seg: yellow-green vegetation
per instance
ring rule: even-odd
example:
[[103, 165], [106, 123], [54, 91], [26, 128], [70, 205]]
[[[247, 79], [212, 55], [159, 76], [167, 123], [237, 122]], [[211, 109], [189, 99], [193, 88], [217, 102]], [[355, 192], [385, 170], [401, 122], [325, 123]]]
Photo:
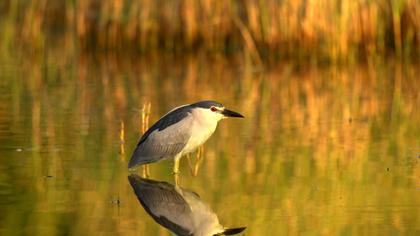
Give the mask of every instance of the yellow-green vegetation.
[[134, 1], [112, 0], [78, 0], [74, 1], [20, 0], [3, 0], [0, 4], [0, 32], [1, 47], [12, 48], [22, 44], [31, 49], [39, 49], [64, 37], [59, 43], [69, 46], [74, 45], [84, 50], [103, 49], [117, 51], [156, 52], [154, 51], [179, 52], [202, 50], [209, 53], [230, 53], [240, 51], [250, 52], [255, 61], [284, 58], [344, 60], [357, 59], [361, 57], [392, 54], [418, 57], [420, 50], [420, 2], [416, 0], [289, 0], [282, 1], [270, 0], [223, 1], [215, 0], [180, 0], [164, 1], [142, 0]]

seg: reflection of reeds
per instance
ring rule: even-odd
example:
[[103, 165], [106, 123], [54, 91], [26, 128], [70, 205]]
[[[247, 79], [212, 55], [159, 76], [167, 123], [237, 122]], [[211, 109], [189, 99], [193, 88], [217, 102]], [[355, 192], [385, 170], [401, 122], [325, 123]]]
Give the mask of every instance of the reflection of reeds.
[[[149, 101], [148, 103], [144, 103], [143, 105], [141, 117], [142, 117], [141, 122], [141, 126], [142, 128], [141, 133], [142, 135], [148, 130], [149, 126], [149, 120], [150, 114], [151, 104]], [[149, 166], [150, 165], [146, 164], [142, 166], [143, 170], [143, 176], [148, 177], [150, 176], [150, 171]]]
[[306, 57], [320, 57], [337, 58], [365, 54], [372, 55], [392, 52], [418, 55], [420, 36], [420, 2], [413, 0], [354, 0], [332, 1], [328, 0], [312, 1], [297, 0], [275, 1], [270, 0], [222, 1], [206, 0], [192, 1], [188, 0], [160, 1], [141, 0], [137, 1], [106, 0], [100, 1], [94, 0], [76, 1], [56, 1], [46, 4], [46, 0], [22, 1], [5, 0], [1, 14], [3, 28], [7, 30], [1, 32], [1, 38], [8, 43], [13, 38], [19, 42], [24, 42], [35, 48], [42, 47], [46, 39], [55, 34], [56, 29], [63, 29], [65, 36], [76, 41], [85, 48], [100, 47], [109, 49], [134, 48], [142, 52], [159, 50], [172, 51], [202, 49], [213, 52], [231, 52], [242, 48], [250, 52], [258, 60], [259, 55], [265, 58], [281, 56]]
[[122, 121], [120, 121], [120, 128], [119, 137], [120, 149], [119, 153], [122, 159], [124, 160], [125, 158], [125, 139], [124, 122]]
[[151, 103], [150, 102], [143, 104], [143, 105], [141, 117], [141, 134], [144, 134], [147, 130], [149, 127], [149, 119], [150, 115]]

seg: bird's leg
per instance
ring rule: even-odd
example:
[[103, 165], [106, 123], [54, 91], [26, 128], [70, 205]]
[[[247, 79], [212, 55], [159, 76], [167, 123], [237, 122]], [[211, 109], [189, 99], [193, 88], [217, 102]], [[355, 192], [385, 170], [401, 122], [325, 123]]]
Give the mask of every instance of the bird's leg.
[[178, 174], [174, 174], [174, 178], [175, 186], [178, 187], [179, 183], [179, 175]]
[[146, 175], [148, 179], [150, 176], [150, 169], [148, 163], [146, 166]]
[[179, 166], [181, 155], [178, 155], [180, 156], [176, 156], [174, 159], [174, 163], [173, 172], [174, 175], [178, 175], [180, 173], [179, 170]]
[[150, 176], [150, 172], [149, 165], [147, 164], [143, 165], [142, 166], [142, 170], [143, 178], [149, 178]]
[[146, 179], [147, 178], [151, 177], [150, 176], [150, 169], [148, 164], [147, 164], [145, 165], [144, 166]]
[[146, 178], [147, 173], [146, 172], [146, 166], [148, 165], [142, 165], [142, 177], [145, 178]]
[[201, 145], [198, 150], [197, 156], [197, 160], [200, 161], [202, 158], [204, 154], [204, 145]]
[[194, 175], [194, 169], [191, 159], [191, 155], [190, 153], [186, 155], [188, 163], [188, 164], [190, 171], [191, 175]]
[[194, 169], [193, 174], [194, 177], [198, 175], [198, 172], [201, 161], [204, 151], [204, 145], [201, 145], [198, 149], [196, 155], [196, 161]]

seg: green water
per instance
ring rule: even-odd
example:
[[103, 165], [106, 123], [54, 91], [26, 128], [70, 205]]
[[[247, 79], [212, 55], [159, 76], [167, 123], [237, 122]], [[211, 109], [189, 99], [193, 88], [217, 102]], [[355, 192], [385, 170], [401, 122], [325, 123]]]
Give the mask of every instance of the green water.
[[[216, 213], [221, 224], [227, 227], [247, 227], [243, 235], [420, 235], [420, 95], [419, 64], [388, 61], [346, 66], [300, 66], [284, 63], [268, 68], [255, 68], [241, 58], [208, 58], [204, 56], [183, 58], [161, 57], [141, 58], [136, 56], [96, 55], [76, 55], [57, 50], [40, 54], [27, 52], [15, 55], [1, 55], [0, 63], [0, 235], [171, 235], [168, 231], [154, 221], [140, 204], [128, 180], [127, 163], [140, 136], [142, 106], [151, 102], [150, 124], [174, 107], [204, 99], [214, 99], [245, 115], [245, 119], [229, 119], [221, 121], [215, 133], [204, 146], [204, 155], [196, 177], [192, 175], [186, 158], [182, 159], [180, 186], [197, 194]], [[150, 165], [152, 179], [174, 184], [171, 160]], [[124, 123], [124, 138], [119, 137]]]

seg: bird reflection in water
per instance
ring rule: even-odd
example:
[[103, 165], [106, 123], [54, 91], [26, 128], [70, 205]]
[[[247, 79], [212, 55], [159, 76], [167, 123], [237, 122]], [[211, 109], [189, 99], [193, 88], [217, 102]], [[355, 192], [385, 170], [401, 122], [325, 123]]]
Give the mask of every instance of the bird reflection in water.
[[199, 236], [213, 236], [232, 235], [240, 233], [247, 227], [231, 228], [225, 228], [220, 224], [217, 216], [209, 206], [204, 202], [200, 198], [196, 193], [180, 187], [164, 182], [142, 178], [135, 173], [127, 177], [135, 193], [141, 204], [149, 215], [158, 223], [177, 235], [184, 236], [184, 235]]

